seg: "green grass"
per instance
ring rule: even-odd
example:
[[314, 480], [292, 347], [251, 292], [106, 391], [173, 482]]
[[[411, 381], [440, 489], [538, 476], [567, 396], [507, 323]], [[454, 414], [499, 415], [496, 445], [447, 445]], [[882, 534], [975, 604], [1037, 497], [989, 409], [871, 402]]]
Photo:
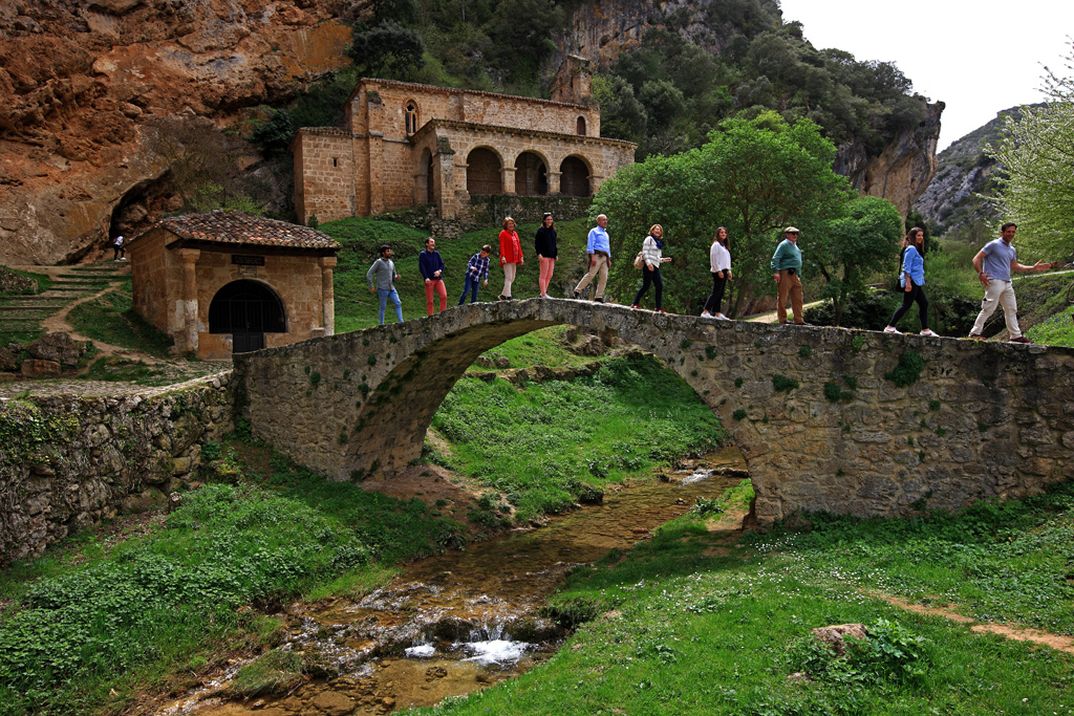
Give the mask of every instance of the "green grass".
[[69, 314], [69, 320], [75, 329], [90, 338], [112, 345], [139, 351], [157, 357], [168, 357], [172, 344], [171, 338], [148, 323], [134, 312], [129, 278], [121, 287], [94, 300], [76, 306]]
[[1074, 306], [1070, 306], [1029, 329], [1025, 334], [1036, 343], [1074, 348]]
[[[120, 708], [136, 689], [161, 680], [168, 672], [205, 659], [204, 655], [223, 644], [237, 644], [271, 630], [259, 612], [239, 609], [244, 605], [307, 593], [325, 595], [378, 583], [392, 573], [387, 564], [433, 552], [456, 540], [457, 527], [432, 516], [419, 501], [404, 503], [320, 478], [275, 457], [262, 476], [247, 469], [247, 479], [236, 485], [212, 484], [184, 496], [183, 505], [146, 536], [108, 545], [89, 535], [72, 541], [41, 558], [11, 566], [0, 579], [0, 598], [14, 600], [0, 615], [0, 714], [88, 712], [102, 707]], [[216, 447], [229, 461], [236, 458]]]
[[[350, 218], [323, 224], [318, 228], [343, 244], [335, 272], [336, 332], [341, 333], [377, 325], [377, 298], [369, 293], [366, 272], [377, 256], [377, 248], [385, 242], [394, 246], [396, 267], [401, 277], [396, 284], [403, 306], [404, 318], [408, 320], [425, 316], [424, 284], [418, 269], [417, 257], [424, 245], [425, 232], [394, 222], [370, 218]], [[456, 305], [463, 286], [462, 277], [470, 256], [487, 243], [497, 251], [499, 226], [469, 232], [456, 239], [439, 239], [437, 245], [447, 268], [445, 279], [450, 307]], [[558, 222], [559, 256], [550, 294], [563, 296], [584, 271], [584, 246], [589, 227], [586, 219]], [[532, 247], [537, 224], [525, 224], [518, 227], [526, 261], [520, 270], [513, 289], [514, 296], [519, 299], [537, 296], [537, 263]], [[489, 286], [480, 290], [479, 301], [495, 300], [503, 286], [503, 276], [494, 255], [491, 262]]]
[[[582, 356], [569, 351], [564, 343], [564, 335], [569, 329], [565, 326], [553, 326], [515, 338], [485, 352], [482, 356], [491, 360], [506, 359], [512, 369], [528, 368], [542, 366], [557, 369], [578, 368], [606, 360], [605, 357]], [[474, 365], [470, 370], [484, 372], [490, 369]]]
[[[1074, 712], [1074, 657], [1043, 647], [976, 633], [946, 619], [909, 613], [863, 592], [880, 588], [912, 599], [927, 593], [962, 603], [965, 612], [981, 618], [1006, 619], [1069, 633], [1074, 596], [1066, 580], [1074, 520], [1074, 490], [1069, 485], [1045, 496], [1003, 505], [985, 504], [957, 515], [939, 515], [916, 520], [818, 520], [809, 533], [761, 533], [729, 551], [716, 551], [720, 540], [695, 513], [669, 523], [626, 555], [613, 554], [598, 565], [577, 569], [553, 602], [551, 613], [603, 616], [583, 626], [551, 660], [515, 680], [429, 710], [437, 713], [842, 714], [1068, 714]], [[866, 623], [873, 635], [842, 660], [812, 644], [810, 628], [853, 622]], [[790, 673], [808, 671], [810, 681], [788, 680]]]
[[518, 519], [525, 520], [547, 512], [557, 512], [573, 504], [586, 485], [599, 486], [623, 480], [685, 454], [704, 454], [715, 447], [725, 435], [716, 417], [681, 379], [651, 359], [621, 359], [611, 359], [591, 378], [530, 384], [520, 390], [502, 379], [489, 383], [473, 378], [460, 379], [435, 416], [432, 425], [452, 443], [453, 454], [447, 461], [450, 466], [505, 494], [516, 509]]

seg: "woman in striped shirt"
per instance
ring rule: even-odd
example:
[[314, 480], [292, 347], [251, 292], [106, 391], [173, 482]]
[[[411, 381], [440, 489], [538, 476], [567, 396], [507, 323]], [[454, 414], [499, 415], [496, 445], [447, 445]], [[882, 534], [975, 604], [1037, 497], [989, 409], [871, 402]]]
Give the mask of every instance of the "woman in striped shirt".
[[650, 285], [655, 285], [655, 293], [656, 311], [660, 313], [667, 313], [662, 307], [662, 295], [663, 287], [660, 269], [661, 264], [671, 262], [671, 257], [662, 257], [662, 250], [664, 246], [662, 225], [654, 224], [650, 229], [649, 234], [643, 241], [641, 253], [643, 258], [642, 273], [643, 283], [636, 294], [631, 306], [635, 309], [640, 308], [640, 301], [647, 291]]

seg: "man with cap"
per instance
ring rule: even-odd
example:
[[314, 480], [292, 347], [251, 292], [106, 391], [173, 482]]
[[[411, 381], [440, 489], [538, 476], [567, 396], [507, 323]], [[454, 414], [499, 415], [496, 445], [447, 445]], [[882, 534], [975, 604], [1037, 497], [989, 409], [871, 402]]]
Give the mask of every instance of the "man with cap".
[[779, 243], [771, 260], [771, 267], [773, 271], [773, 278], [777, 285], [777, 312], [778, 324], [786, 324], [786, 304], [789, 295], [795, 325], [803, 325], [803, 292], [800, 277], [802, 265], [802, 255], [797, 243], [800, 232], [795, 226], [788, 226], [783, 232], [784, 239]]

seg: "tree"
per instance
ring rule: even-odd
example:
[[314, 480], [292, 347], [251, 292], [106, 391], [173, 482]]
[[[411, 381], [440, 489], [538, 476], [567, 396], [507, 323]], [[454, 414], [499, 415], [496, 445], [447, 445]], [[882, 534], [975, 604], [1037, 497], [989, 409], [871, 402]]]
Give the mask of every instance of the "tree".
[[405, 79], [408, 72], [423, 65], [424, 43], [416, 31], [402, 25], [394, 20], [386, 20], [372, 27], [361, 25], [355, 26], [352, 35], [352, 44], [348, 52], [355, 64], [363, 73], [394, 79]]
[[834, 325], [841, 325], [848, 298], [865, 290], [865, 278], [879, 267], [891, 265], [890, 276], [897, 275], [896, 259], [903, 220], [896, 207], [884, 199], [864, 195], [846, 203], [843, 214], [826, 222], [822, 239], [809, 254], [809, 258], [815, 263], [826, 282], [824, 293], [833, 300]]
[[668, 304], [689, 313], [699, 310], [710, 289], [708, 251], [715, 228], [720, 225], [729, 227], [736, 279], [730, 301], [736, 313], [746, 299], [771, 291], [770, 259], [780, 229], [791, 222], [804, 228], [803, 245], [813, 251], [806, 237], [823, 235], [819, 228], [838, 215], [852, 192], [846, 179], [832, 170], [836, 149], [813, 122], [800, 120], [790, 125], [775, 112], [764, 112], [752, 120], [734, 119], [723, 122], [703, 147], [670, 156], [652, 156], [643, 162], [623, 168], [603, 185], [594, 199], [592, 211], [609, 215], [615, 261], [612, 276], [612, 289], [623, 295], [638, 277], [629, 262], [652, 223], [662, 223], [667, 239], [666, 253], [675, 259], [668, 269]]
[[1059, 258], [1069, 257], [1074, 250], [1074, 233], [1071, 229], [1071, 218], [1074, 214], [1074, 45], [1065, 63], [1069, 76], [1061, 77], [1050, 71], [1044, 76], [1045, 91], [1051, 101], [1041, 107], [1022, 107], [1021, 116], [1007, 116], [1001, 140], [987, 151], [1004, 169], [999, 175], [996, 202], [1005, 218], [1019, 224], [1019, 241], [1029, 254]]

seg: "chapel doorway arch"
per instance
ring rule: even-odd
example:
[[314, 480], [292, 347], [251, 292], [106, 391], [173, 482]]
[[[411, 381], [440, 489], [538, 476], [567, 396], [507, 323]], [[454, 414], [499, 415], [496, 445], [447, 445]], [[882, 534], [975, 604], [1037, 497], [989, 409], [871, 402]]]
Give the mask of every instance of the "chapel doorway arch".
[[568, 196], [587, 197], [591, 195], [590, 172], [587, 163], [579, 157], [571, 155], [564, 159], [560, 167], [561, 177], [561, 193]]
[[516, 194], [526, 196], [546, 195], [548, 191], [548, 185], [547, 168], [543, 159], [533, 151], [525, 151], [520, 154], [515, 162], [515, 168]]
[[232, 334], [233, 353], [241, 353], [265, 348], [265, 333], [287, 333], [286, 315], [282, 301], [276, 292], [265, 283], [248, 279], [240, 279], [229, 283], [218, 290], [211, 301], [209, 309], [209, 332], [215, 334]]
[[489, 148], [479, 147], [471, 151], [467, 157], [466, 184], [467, 190], [471, 196], [502, 194], [502, 164], [499, 156]]

